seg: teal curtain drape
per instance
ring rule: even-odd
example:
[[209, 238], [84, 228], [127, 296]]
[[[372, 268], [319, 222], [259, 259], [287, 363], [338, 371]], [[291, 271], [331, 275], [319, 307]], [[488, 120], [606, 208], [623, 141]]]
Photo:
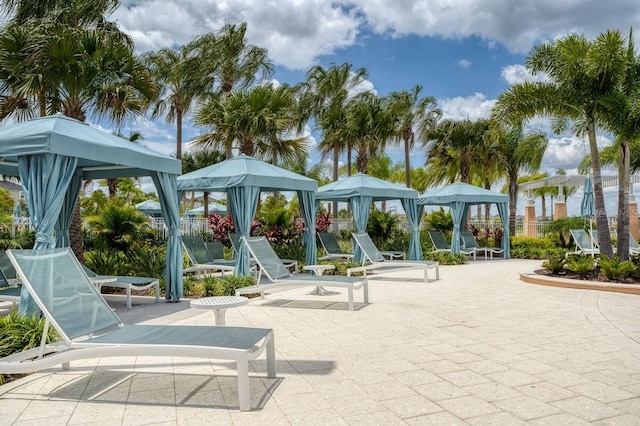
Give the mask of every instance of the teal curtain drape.
[[408, 223], [411, 228], [411, 238], [409, 246], [408, 255], [409, 260], [422, 260], [422, 251], [420, 241], [420, 232], [419, 227], [422, 214], [424, 210], [424, 206], [418, 206], [415, 199], [404, 198], [400, 200], [405, 211]]
[[[351, 198], [350, 201], [355, 226], [357, 233], [362, 233], [366, 232], [366, 228], [370, 213], [371, 207], [373, 200], [372, 196], [357, 196]], [[361, 263], [363, 258], [363, 254], [358, 245], [354, 243], [354, 262]]]
[[64, 198], [64, 200], [59, 217], [55, 225], [56, 243], [56, 247], [70, 247], [70, 237], [69, 232], [77, 204], [82, 183], [82, 173], [77, 169], [72, 178]]
[[[34, 155], [20, 156], [18, 160], [19, 174], [32, 223], [36, 233], [35, 249], [46, 249], [55, 247], [56, 241], [53, 235], [54, 228], [60, 214], [66, 194], [74, 174], [77, 164], [77, 158], [46, 153]], [[22, 315], [28, 315], [39, 310], [23, 286], [18, 312]]]
[[316, 246], [316, 237], [315, 220], [319, 208], [319, 204], [315, 199], [315, 193], [310, 191], [297, 191], [298, 197], [300, 201], [300, 205], [305, 221], [305, 231], [303, 237], [303, 242], [306, 248], [306, 254], [305, 261], [307, 265], [311, 265], [316, 264], [317, 251]]
[[[250, 236], [252, 222], [256, 212], [260, 191], [260, 187], [250, 186], [238, 186], [234, 187], [230, 187], [227, 191], [231, 208], [233, 222], [236, 230], [241, 236], [246, 237]], [[250, 268], [249, 253], [246, 245], [243, 243], [239, 246], [234, 275], [250, 275]]]
[[505, 260], [510, 258], [510, 246], [509, 223], [509, 203], [497, 203], [497, 207], [499, 215], [500, 216], [503, 228], [503, 234], [502, 245], [501, 247], [504, 251], [503, 255]]
[[451, 252], [454, 254], [460, 254], [460, 240], [461, 236], [462, 224], [466, 216], [467, 205], [463, 202], [455, 202], [450, 205], [450, 211], [452, 216], [453, 226], [454, 226], [453, 231], [451, 245]]
[[156, 172], [151, 174], [158, 196], [162, 211], [163, 218], [169, 232], [168, 233], [166, 253], [166, 300], [173, 302], [178, 302], [183, 295], [183, 265], [182, 244], [180, 234], [180, 222], [179, 201], [177, 189], [177, 175], [163, 172]]

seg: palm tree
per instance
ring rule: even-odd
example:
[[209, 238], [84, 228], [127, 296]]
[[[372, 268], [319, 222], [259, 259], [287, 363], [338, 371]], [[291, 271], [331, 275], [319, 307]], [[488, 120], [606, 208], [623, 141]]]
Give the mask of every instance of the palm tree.
[[447, 182], [453, 182], [459, 177], [461, 182], [471, 183], [474, 163], [478, 161], [477, 151], [484, 149], [485, 142], [483, 136], [488, 129], [488, 120], [483, 119], [473, 122], [467, 119], [459, 121], [449, 119], [442, 121], [432, 128], [424, 128], [422, 134], [423, 146], [427, 148], [427, 159], [424, 164], [427, 168], [431, 185]]
[[493, 158], [498, 169], [503, 170], [507, 180], [509, 199], [509, 229], [510, 235], [515, 235], [515, 226], [517, 205], [518, 183], [518, 176], [522, 173], [536, 172], [539, 168], [548, 143], [546, 135], [540, 132], [524, 134], [522, 127], [515, 127], [506, 129], [493, 127], [487, 135], [492, 145]]
[[187, 114], [196, 100], [202, 97], [213, 85], [213, 81], [208, 79], [201, 66], [202, 62], [199, 57], [190, 54], [191, 49], [188, 45], [173, 49], [167, 48], [147, 54], [144, 58], [145, 62], [151, 71], [155, 80], [160, 86], [160, 93], [154, 103], [152, 117], [164, 116], [167, 123], [176, 123], [176, 158], [181, 159], [182, 155], [183, 122], [185, 114]]
[[554, 117], [554, 130], [559, 132], [567, 128], [569, 122], [573, 123], [572, 129], [578, 136], [586, 134], [588, 138], [593, 171], [594, 192], [599, 243], [602, 254], [609, 256], [613, 253], [603, 194], [600, 158], [596, 136], [596, 126], [605, 110], [604, 101], [619, 87], [621, 58], [626, 54], [623, 44], [606, 33], [599, 36], [599, 42], [590, 42], [584, 36], [572, 34], [550, 43], [545, 43], [532, 49], [527, 56], [526, 67], [534, 74], [544, 73], [549, 77], [547, 82], [527, 82], [514, 85], [499, 97], [492, 113], [494, 119], [517, 125], [539, 114]]
[[[239, 24], [227, 24], [216, 34], [206, 34], [195, 39], [190, 45], [190, 50], [200, 62], [200, 69], [206, 69], [212, 83], [216, 80], [215, 93], [226, 95], [230, 94], [235, 88], [246, 89], [253, 85], [257, 78], [263, 81], [269, 78], [274, 73], [274, 66], [269, 58], [267, 49], [253, 45], [247, 43], [246, 36], [247, 24], [244, 22]], [[227, 146], [225, 152], [227, 159], [232, 157], [231, 146]]]
[[415, 144], [415, 136], [414, 127], [419, 128], [419, 132], [423, 133], [428, 129], [433, 128], [442, 115], [442, 111], [436, 107], [436, 99], [430, 96], [420, 99], [419, 96], [423, 86], [417, 85], [410, 91], [393, 92], [389, 96], [391, 112], [394, 117], [396, 127], [394, 136], [400, 144], [401, 141], [404, 145], [405, 183], [407, 187], [411, 187], [411, 173], [410, 152], [413, 148]]
[[276, 88], [270, 84], [264, 84], [248, 90], [240, 89], [225, 95], [214, 96], [196, 112], [195, 122], [211, 131], [194, 138], [193, 145], [196, 150], [219, 150], [227, 152], [231, 148], [236, 148], [245, 155], [260, 157], [273, 161], [294, 159], [301, 152], [307, 152], [306, 137], [288, 137], [297, 125], [295, 110], [295, 99], [291, 88], [285, 84]]
[[367, 173], [369, 159], [376, 157], [383, 152], [387, 141], [392, 137], [394, 130], [394, 120], [386, 99], [382, 99], [369, 92], [365, 92], [353, 97], [346, 106], [346, 123], [340, 131], [341, 139], [356, 152], [357, 170], [361, 173]]
[[[25, 104], [36, 105], [28, 109], [33, 113], [50, 114], [61, 112], [66, 116], [84, 121], [90, 116], [119, 124], [127, 118], [142, 114], [157, 92], [157, 87], [147, 69], [134, 54], [132, 39], [118, 29], [117, 24], [106, 20], [104, 16], [113, 9], [114, 2], [103, 0], [87, 2], [70, 2], [56, 1], [53, 9], [48, 1], [9, 2], [11, 12], [18, 12], [2, 30], [2, 36], [18, 37], [21, 42], [19, 51], [3, 52], [1, 57], [3, 72], [3, 92], [9, 94], [0, 107], [1, 119], [11, 116], [21, 119], [30, 118], [26, 113]], [[82, 260], [82, 233], [78, 206], [70, 230], [71, 245], [75, 255]], [[22, 54], [20, 65], [14, 60]]]
[[[361, 68], [354, 71], [351, 64], [345, 63], [339, 66], [333, 63], [328, 69], [319, 66], [315, 66], [309, 69], [306, 76], [306, 81], [300, 85], [301, 95], [299, 125], [299, 132], [309, 119], [313, 119], [315, 123], [315, 128], [322, 133], [322, 141], [319, 146], [324, 156], [333, 153], [333, 180], [337, 182], [340, 153], [345, 148], [340, 137], [340, 130], [346, 123], [346, 105], [353, 92], [366, 78], [368, 74], [365, 68]], [[337, 218], [337, 202], [333, 202], [333, 215]]]
[[[622, 57], [613, 57], [619, 60], [622, 59], [620, 66], [621, 77], [617, 91], [604, 101], [603, 126], [616, 135], [616, 145], [619, 182], [618, 189], [617, 254], [621, 260], [629, 260], [629, 210], [628, 212], [631, 169], [637, 170], [640, 165], [640, 150], [637, 145], [640, 140], [640, 110], [637, 106], [640, 102], [640, 58], [636, 52], [633, 41], [632, 31], [630, 31], [626, 51], [622, 53]], [[620, 32], [608, 32], [598, 37], [595, 43], [597, 47], [593, 53], [599, 57], [593, 62], [601, 62], [610, 60], [612, 54], [620, 54], [619, 50], [610, 47], [619, 46], [623, 41]], [[635, 141], [636, 149], [631, 149]]]

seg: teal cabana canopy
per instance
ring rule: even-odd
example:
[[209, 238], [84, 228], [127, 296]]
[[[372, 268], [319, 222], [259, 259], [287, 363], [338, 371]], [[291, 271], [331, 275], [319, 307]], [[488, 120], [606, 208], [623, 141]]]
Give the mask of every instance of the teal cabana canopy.
[[[372, 203], [378, 201], [399, 199], [403, 205], [412, 233], [408, 254], [410, 260], [422, 260], [422, 253], [420, 242], [419, 224], [422, 215], [423, 207], [416, 204], [416, 200], [419, 195], [417, 191], [394, 183], [389, 182], [361, 173], [353, 175], [320, 187], [316, 194], [316, 201], [336, 201], [349, 202], [353, 213], [355, 227], [359, 233], [366, 232], [366, 228]], [[354, 255], [357, 262], [360, 257], [357, 249]]]
[[159, 202], [154, 200], [146, 200], [135, 205], [136, 209], [141, 212], [150, 215], [154, 215], [161, 214], [162, 212], [161, 206]]
[[[85, 123], [60, 115], [53, 115], [6, 126], [0, 128], [0, 174], [20, 177], [32, 222], [36, 232], [35, 249], [69, 246], [69, 229], [79, 194], [82, 180], [124, 177], [151, 176], [156, 186], [164, 219], [169, 229], [167, 247], [166, 298], [171, 301], [178, 301], [182, 294], [182, 256], [179, 223], [179, 202], [176, 189], [176, 178], [181, 172], [181, 161], [95, 128]], [[27, 292], [23, 292], [20, 304], [20, 312], [29, 312], [36, 306], [30, 302]]]
[[502, 222], [503, 230], [502, 248], [504, 251], [504, 259], [510, 258], [509, 246], [509, 232], [508, 228], [509, 218], [509, 199], [508, 195], [488, 190], [468, 184], [459, 182], [444, 187], [432, 189], [427, 191], [418, 198], [417, 203], [420, 205], [430, 205], [449, 206], [453, 221], [454, 227], [451, 244], [450, 243], [452, 253], [460, 253], [460, 232], [465, 222], [466, 224], [468, 207], [472, 205], [485, 204], [496, 204]]
[[[256, 212], [260, 192], [283, 191], [296, 191], [300, 201], [300, 206], [307, 226], [303, 238], [307, 249], [305, 260], [307, 264], [316, 264], [315, 218], [317, 211], [317, 205], [314, 195], [318, 185], [315, 180], [278, 167], [245, 155], [236, 157], [195, 171], [178, 177], [178, 191], [228, 192], [229, 200], [232, 218], [237, 232], [244, 236], [250, 236], [251, 224]], [[242, 243], [238, 253], [236, 267], [236, 274], [247, 276], [250, 272], [248, 249]]]
[[[222, 214], [227, 214], [227, 210], [226, 206], [215, 202], [210, 202], [208, 205], [208, 210], [209, 214], [213, 213]], [[190, 216], [204, 215], [204, 205], [196, 208], [188, 210], [186, 214]]]

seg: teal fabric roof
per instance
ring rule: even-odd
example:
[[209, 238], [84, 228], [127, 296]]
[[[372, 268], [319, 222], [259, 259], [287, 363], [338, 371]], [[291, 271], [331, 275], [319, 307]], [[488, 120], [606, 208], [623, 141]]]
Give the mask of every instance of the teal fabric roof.
[[51, 153], [78, 158], [78, 168], [82, 170], [84, 179], [95, 179], [115, 177], [133, 177], [149, 175], [149, 171], [158, 171], [174, 174], [181, 174], [181, 161], [101, 130], [79, 121], [60, 115], [54, 115], [0, 127], [0, 174], [18, 176], [17, 157], [24, 155]]
[[370, 196], [376, 201], [395, 199], [414, 199], [418, 197], [418, 192], [410, 188], [376, 178], [362, 173], [353, 175], [320, 187], [316, 193], [316, 199], [324, 201], [349, 201], [352, 197], [363, 196]]
[[162, 210], [159, 202], [154, 200], [146, 200], [135, 205], [136, 209], [146, 214], [161, 214]]
[[[208, 212], [210, 213], [227, 214], [227, 210], [226, 206], [215, 202], [208, 203]], [[189, 215], [204, 215], [204, 205], [196, 208], [188, 210], [187, 213]]]
[[508, 203], [509, 199], [508, 195], [488, 190], [461, 182], [459, 182], [444, 187], [432, 189], [427, 191], [418, 198], [417, 203], [421, 205], [448, 205], [454, 202], [463, 202], [470, 205], [492, 203]]
[[240, 156], [188, 173], [178, 177], [178, 191], [196, 191], [225, 192], [229, 187], [246, 186], [258, 187], [263, 191], [317, 191], [317, 181], [245, 155]]

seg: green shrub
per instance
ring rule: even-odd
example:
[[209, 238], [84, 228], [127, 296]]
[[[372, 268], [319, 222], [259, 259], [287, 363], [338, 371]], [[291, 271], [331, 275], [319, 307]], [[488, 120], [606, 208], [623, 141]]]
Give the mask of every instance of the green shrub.
[[589, 274], [593, 272], [595, 267], [595, 261], [593, 257], [586, 255], [577, 255], [570, 257], [566, 265], [567, 269], [568, 269], [576, 274], [581, 278], [586, 278]]
[[444, 232], [445, 234], [449, 234], [453, 229], [453, 222], [452, 217], [450, 212], [445, 212], [443, 207], [440, 207], [439, 210], [435, 210], [430, 213], [426, 214], [423, 221], [428, 229], [430, 229]]
[[601, 273], [608, 279], [612, 281], [619, 281], [632, 275], [635, 271], [636, 267], [632, 261], [621, 261], [617, 255], [615, 255], [611, 258], [604, 256], [600, 259], [599, 264]]
[[[10, 314], [0, 318], [0, 358], [39, 346], [44, 331], [45, 319], [34, 316], [24, 316], [18, 315], [17, 309], [13, 309]], [[48, 331], [47, 340], [47, 344], [61, 339], [51, 326]], [[0, 385], [4, 381], [0, 375]]]
[[562, 272], [567, 261], [564, 255], [560, 254], [555, 254], [550, 256], [546, 261], [542, 263], [542, 267], [548, 270], [553, 274], [557, 274], [560, 272]]
[[198, 279], [195, 277], [185, 277], [183, 286], [184, 296], [197, 298], [217, 296], [226, 296], [235, 295], [236, 289], [253, 285], [256, 283], [255, 278], [251, 276], [226, 276], [224, 277], [206, 277], [202, 279]]
[[511, 247], [510, 252], [512, 258], [527, 259], [548, 259], [553, 256], [564, 255], [565, 251], [557, 246], [553, 239], [542, 237], [517, 237], [513, 236], [510, 240]]
[[462, 254], [455, 254], [443, 252], [437, 253], [427, 253], [423, 255], [426, 260], [432, 260], [437, 262], [442, 265], [458, 265], [462, 264], [467, 263], [467, 257]]
[[560, 243], [563, 248], [568, 248], [573, 244], [569, 231], [572, 229], [585, 229], [585, 220], [581, 217], [565, 217], [549, 222], [546, 227], [545, 231], [553, 236]]
[[84, 257], [85, 263], [88, 268], [100, 275], [130, 275], [131, 265], [130, 259], [122, 252], [117, 250], [110, 250], [102, 250], [84, 251]]

